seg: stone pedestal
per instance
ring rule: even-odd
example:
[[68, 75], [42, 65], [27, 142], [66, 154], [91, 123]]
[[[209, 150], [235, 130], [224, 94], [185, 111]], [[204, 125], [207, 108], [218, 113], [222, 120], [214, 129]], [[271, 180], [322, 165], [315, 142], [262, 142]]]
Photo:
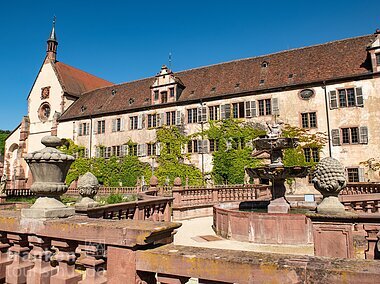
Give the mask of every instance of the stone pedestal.
[[290, 205], [289, 204], [284, 197], [283, 197], [270, 201], [270, 203], [268, 206], [268, 213], [288, 213], [290, 209]]
[[41, 219], [52, 218], [63, 218], [75, 215], [75, 209], [66, 206], [61, 202], [54, 198], [46, 197], [39, 197], [36, 201], [30, 208], [21, 210], [21, 216], [24, 218], [32, 218], [36, 219], [43, 218]]
[[328, 196], [330, 197], [325, 197], [321, 203], [317, 206], [317, 212], [321, 214], [344, 214], [345, 212], [345, 208], [343, 204], [339, 201], [338, 197], [334, 196]]

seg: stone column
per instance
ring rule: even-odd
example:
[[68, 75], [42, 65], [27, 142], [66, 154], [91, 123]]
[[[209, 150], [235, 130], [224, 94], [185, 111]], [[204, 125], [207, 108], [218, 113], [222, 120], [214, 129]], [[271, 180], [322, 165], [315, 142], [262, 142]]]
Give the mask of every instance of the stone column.
[[6, 236], [6, 233], [2, 232], [0, 234], [0, 283], [2, 283], [5, 281], [6, 271], [6, 267], [10, 264], [11, 264], [13, 260], [9, 257], [9, 252], [8, 252], [10, 245]]
[[105, 263], [103, 259], [103, 253], [102, 248], [100, 248], [95, 245], [86, 245], [81, 248], [81, 251], [85, 253], [85, 257], [79, 261], [86, 269], [86, 278], [78, 283], [82, 284], [103, 284], [107, 283], [107, 279], [103, 275]]

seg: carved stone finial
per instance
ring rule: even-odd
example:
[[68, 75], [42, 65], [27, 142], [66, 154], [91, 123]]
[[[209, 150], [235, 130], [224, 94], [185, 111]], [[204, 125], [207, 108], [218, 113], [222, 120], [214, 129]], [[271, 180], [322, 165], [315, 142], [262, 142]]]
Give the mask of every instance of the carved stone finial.
[[173, 185], [178, 187], [182, 186], [182, 181], [180, 177], [176, 177], [173, 182]]
[[79, 189], [79, 193], [82, 197], [86, 197], [93, 198], [97, 194], [99, 187], [99, 183], [97, 179], [91, 172], [88, 172], [83, 175], [79, 177], [77, 185], [78, 191]]
[[333, 158], [329, 157], [321, 160], [316, 167], [315, 171], [313, 173], [313, 177], [312, 181], [315, 187], [323, 196], [323, 201], [318, 205], [317, 210], [318, 213], [325, 213], [329, 214], [340, 213], [344, 213], [345, 211], [343, 204], [339, 201], [337, 197], [339, 193], [346, 185], [346, 181], [345, 176], [344, 169], [339, 161]]
[[152, 187], [156, 187], [158, 184], [158, 179], [157, 177], [153, 175], [150, 179], [150, 186]]

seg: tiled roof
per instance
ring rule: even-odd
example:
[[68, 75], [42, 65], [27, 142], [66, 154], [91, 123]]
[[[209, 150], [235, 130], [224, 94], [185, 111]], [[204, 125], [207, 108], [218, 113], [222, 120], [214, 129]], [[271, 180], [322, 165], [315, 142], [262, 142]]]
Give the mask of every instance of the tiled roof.
[[55, 62], [53, 65], [59, 80], [65, 92], [73, 96], [79, 96], [84, 93], [92, 90], [104, 87], [114, 85], [110, 82], [73, 67], [61, 62]]
[[[290, 50], [252, 58], [238, 60], [174, 73], [174, 75], [182, 81], [185, 88], [177, 102], [182, 102], [190, 100], [209, 99], [216, 97], [232, 95], [244, 92], [257, 91], [297, 84], [301, 84], [371, 73], [371, 67], [366, 48], [369, 43], [374, 40], [375, 35], [367, 35], [313, 46]], [[111, 86], [91, 91], [84, 94], [62, 115], [61, 120], [66, 120], [93, 115], [101, 115], [109, 113], [128, 111], [150, 105], [150, 87], [156, 78], [152, 77], [144, 79]], [[262, 62], [267, 62], [267, 67], [262, 67]], [[112, 90], [117, 91], [112, 96]]]

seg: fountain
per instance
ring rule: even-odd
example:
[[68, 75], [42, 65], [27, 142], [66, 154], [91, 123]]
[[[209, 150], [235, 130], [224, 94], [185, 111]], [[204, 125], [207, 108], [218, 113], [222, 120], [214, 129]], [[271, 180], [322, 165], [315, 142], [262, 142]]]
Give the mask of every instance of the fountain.
[[284, 166], [282, 161], [283, 157], [283, 149], [294, 148], [298, 146], [298, 138], [289, 138], [281, 137], [282, 132], [280, 123], [276, 123], [271, 126], [268, 124], [269, 131], [265, 137], [261, 137], [254, 140], [254, 144], [257, 150], [270, 150], [271, 156], [271, 165], [254, 168], [247, 168], [246, 170], [250, 177], [253, 178], [270, 179], [272, 182], [272, 190], [271, 188], [272, 199], [268, 207], [268, 213], [288, 213], [290, 209], [290, 206], [285, 197], [286, 188], [285, 187], [285, 180], [288, 178], [299, 178], [306, 177], [310, 167], [298, 166]]

